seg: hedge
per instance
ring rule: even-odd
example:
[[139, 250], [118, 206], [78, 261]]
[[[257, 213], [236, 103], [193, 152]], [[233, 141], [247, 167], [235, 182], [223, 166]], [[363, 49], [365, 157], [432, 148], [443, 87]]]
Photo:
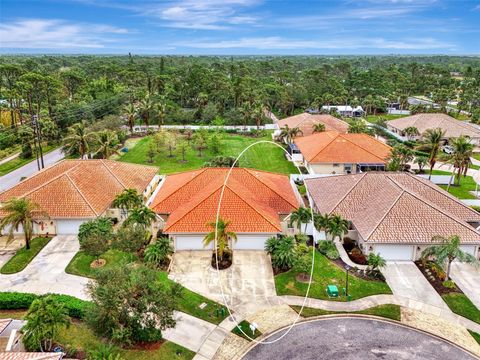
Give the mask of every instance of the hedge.
[[0, 310], [7, 310], [28, 309], [35, 299], [51, 295], [66, 308], [70, 317], [78, 318], [82, 318], [85, 314], [86, 309], [91, 303], [88, 301], [81, 300], [72, 296], [66, 295], [52, 294], [38, 295], [29, 293], [9, 292], [0, 292]]

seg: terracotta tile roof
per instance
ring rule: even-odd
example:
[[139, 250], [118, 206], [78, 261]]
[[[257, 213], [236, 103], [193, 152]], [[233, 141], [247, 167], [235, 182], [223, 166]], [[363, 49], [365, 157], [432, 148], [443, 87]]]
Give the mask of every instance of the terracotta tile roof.
[[444, 236], [459, 235], [464, 243], [480, 244], [480, 232], [476, 231], [468, 222], [480, 222], [480, 214], [429, 181], [407, 173], [370, 173], [308, 179], [306, 181], [308, 190], [314, 201], [318, 211], [322, 213], [336, 213], [352, 222], [362, 238], [367, 242], [390, 243], [430, 243], [433, 236], [437, 235]]
[[64, 160], [41, 171], [35, 175], [21, 182], [12, 188], [0, 193], [0, 203], [14, 197], [27, 197], [39, 204], [41, 210], [47, 212], [51, 218], [88, 218], [95, 217], [103, 213], [110, 205], [116, 195], [126, 188], [135, 188], [140, 194], [145, 189], [154, 176], [158, 173], [158, 169], [154, 167], [104, 160]]
[[12, 321], [12, 319], [0, 319], [0, 336], [2, 333]]
[[3, 360], [59, 360], [63, 358], [63, 353], [57, 353], [27, 352], [0, 352], [0, 359]]
[[344, 121], [327, 114], [322, 114], [314, 115], [307, 113], [300, 114], [279, 120], [277, 124], [281, 129], [287, 125], [291, 128], [298, 127], [302, 130], [304, 137], [313, 133], [313, 125], [317, 123], [324, 123], [326, 131], [332, 130], [344, 133], [348, 132], [349, 125]]
[[333, 131], [328, 131], [317, 133], [307, 136], [296, 138], [294, 141], [305, 159], [310, 163], [380, 163], [384, 164], [391, 151], [391, 147], [366, 134], [344, 134]]
[[448, 115], [441, 113], [425, 113], [423, 114], [418, 114], [393, 120], [387, 121], [387, 124], [397, 129], [402, 130], [408, 127], [416, 127], [420, 134], [424, 133], [428, 129], [440, 128], [444, 130], [446, 138], [451, 138], [458, 137], [462, 135], [466, 135], [472, 138], [480, 138], [480, 130], [470, 124], [463, 121], [460, 121]]
[[[224, 191], [220, 213], [222, 218], [231, 222], [230, 230], [239, 233], [277, 233], [281, 231], [279, 214], [287, 214], [299, 206], [287, 176], [250, 169], [240, 168], [233, 168]], [[212, 230], [206, 224], [215, 220], [222, 188], [229, 169], [225, 168], [204, 168], [204, 169], [171, 175], [167, 176], [151, 207], [157, 214], [169, 214], [164, 230], [167, 233], [204, 233]]]

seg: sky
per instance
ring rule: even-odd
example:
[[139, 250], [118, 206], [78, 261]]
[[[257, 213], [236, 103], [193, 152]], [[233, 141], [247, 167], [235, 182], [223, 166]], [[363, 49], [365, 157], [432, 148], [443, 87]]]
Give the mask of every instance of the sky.
[[274, 55], [419, 54], [480, 55], [480, 0], [309, 0], [80, 0], [0, 0], [0, 53], [59, 54], [136, 54], [251, 55], [270, 54]]

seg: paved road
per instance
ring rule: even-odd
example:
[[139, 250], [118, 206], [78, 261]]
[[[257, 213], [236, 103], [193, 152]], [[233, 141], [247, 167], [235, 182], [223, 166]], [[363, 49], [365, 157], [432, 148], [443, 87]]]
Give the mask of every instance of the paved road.
[[[290, 333], [280, 340], [272, 344], [258, 345], [247, 353], [243, 360], [254, 360], [258, 359], [267, 360], [299, 359], [306, 360], [312, 359], [373, 360], [396, 360], [400, 359], [411, 360], [452, 360], [473, 360], [477, 358], [448, 343], [430, 335], [401, 326], [377, 320], [354, 318], [334, 318], [303, 323], [293, 328]], [[283, 331], [266, 338], [270, 341], [280, 337]]]
[[[35, 160], [1, 177], [0, 178], [0, 191], [5, 190], [13, 186], [19, 182], [22, 177], [29, 177], [39, 171]], [[44, 155], [44, 163], [45, 167], [55, 163], [64, 158], [64, 155], [61, 149], [56, 149]]]
[[475, 305], [480, 310], [480, 269], [468, 264], [454, 262], [452, 264], [451, 275], [450, 273], [452, 279]]

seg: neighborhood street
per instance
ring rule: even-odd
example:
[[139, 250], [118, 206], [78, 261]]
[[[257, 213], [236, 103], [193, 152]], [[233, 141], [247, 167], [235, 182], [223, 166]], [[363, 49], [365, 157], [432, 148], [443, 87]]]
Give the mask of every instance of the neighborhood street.
[[[29, 177], [38, 171], [37, 163], [35, 159], [27, 164], [1, 177], [0, 178], [0, 192], [8, 189], [18, 183], [21, 179], [25, 177]], [[61, 148], [52, 151], [44, 155], [44, 163], [45, 167], [46, 167], [59, 161], [65, 157], [64, 153], [62, 152]]]

